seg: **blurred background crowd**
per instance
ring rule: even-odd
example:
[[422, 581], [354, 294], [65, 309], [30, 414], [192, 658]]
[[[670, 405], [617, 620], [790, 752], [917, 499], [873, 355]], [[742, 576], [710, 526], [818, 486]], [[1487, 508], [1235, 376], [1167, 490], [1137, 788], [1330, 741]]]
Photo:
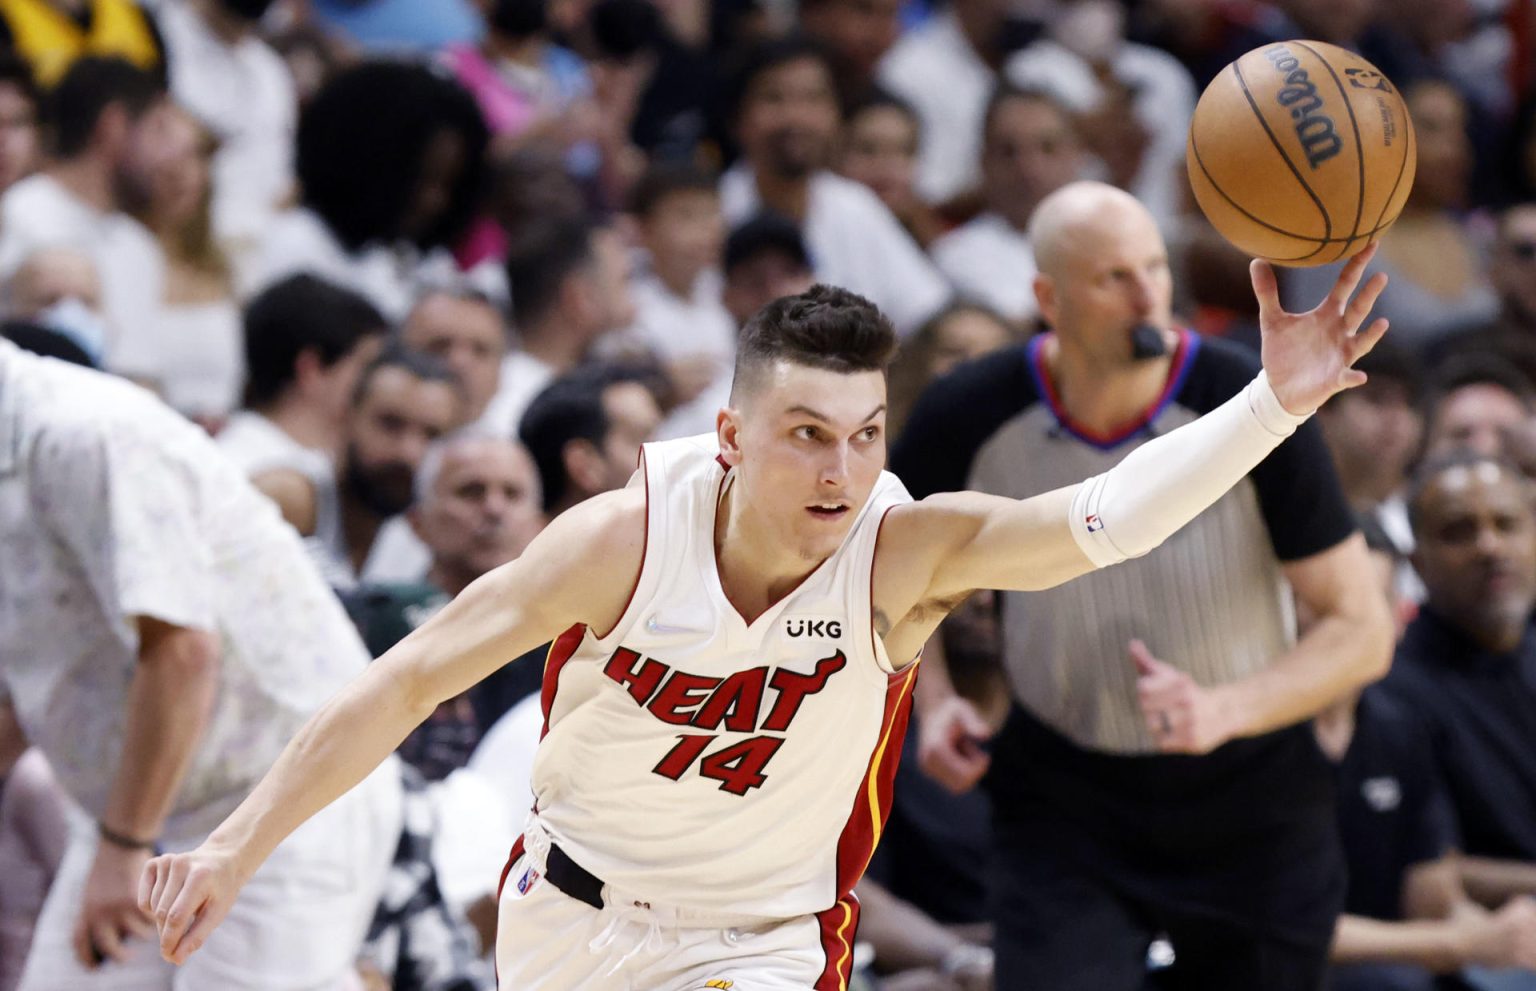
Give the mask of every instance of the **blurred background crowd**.
[[[1506, 571], [1527, 616], [1536, 598], [1536, 539], [1525, 516], [1490, 527], [1465, 560], [1413, 553], [1425, 520], [1404, 499], [1415, 464], [1465, 448], [1536, 476], [1536, 4], [1526, 0], [190, 0], [0, 0], [0, 333], [22, 346], [132, 379], [200, 427], [303, 536], [312, 559], [377, 657], [478, 576], [517, 556], [555, 513], [628, 480], [643, 442], [709, 431], [727, 395], [738, 327], [765, 302], [824, 281], [862, 293], [888, 313], [905, 342], [890, 380], [893, 439], [925, 386], [963, 361], [1023, 342], [1040, 330], [1027, 221], [1041, 198], [1075, 178], [1098, 178], [1129, 190], [1152, 212], [1169, 247], [1178, 322], [1198, 333], [1256, 346], [1258, 317], [1245, 262], [1194, 210], [1184, 177], [1185, 137], [1198, 93], [1229, 60], [1267, 42], [1307, 36], [1360, 51], [1403, 90], [1420, 140], [1416, 186], [1373, 265], [1393, 278], [1378, 308], [1394, 329], [1366, 366], [1371, 382], [1331, 403], [1318, 417], [1349, 503], [1373, 539], [1403, 617], [1436, 588], [1470, 587], [1462, 568]], [[392, 885], [357, 956], [360, 986], [404, 991], [487, 988], [497, 875], [527, 806], [542, 659], [534, 655], [445, 706], [401, 748], [421, 814], [408, 816]], [[989, 988], [985, 798], [949, 795], [924, 779], [909, 752], [890, 832], [867, 886], [860, 980], [891, 990]], [[1443, 987], [1466, 964], [1535, 967], [1536, 817], [1497, 835], [1476, 829], [1488, 806], [1536, 812], [1536, 658], [1508, 696], [1507, 776], [1465, 775], [1448, 744], [1439, 769], [1462, 826], [1402, 868], [1471, 854], [1526, 868], [1470, 895], [1487, 910], [1454, 955], [1421, 968]], [[13, 988], [62, 849], [67, 802], [35, 750], [5, 779], [0, 821], [0, 989]], [[993, 617], [983, 601], [945, 629], [955, 682], [986, 708], [1004, 707]], [[1386, 921], [1457, 922], [1451, 909], [1391, 895], [1350, 909]], [[1310, 307], [1337, 270], [1284, 272], [1285, 300]]]

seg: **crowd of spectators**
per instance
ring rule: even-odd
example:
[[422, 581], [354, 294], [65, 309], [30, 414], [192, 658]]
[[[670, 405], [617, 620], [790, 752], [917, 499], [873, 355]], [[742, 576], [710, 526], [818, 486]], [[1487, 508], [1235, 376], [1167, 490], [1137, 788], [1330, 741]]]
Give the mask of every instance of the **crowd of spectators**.
[[[1042, 615], [1141, 608], [1136, 629], [1171, 629], [1158, 656], [1135, 654], [1144, 680], [1168, 665], [1220, 684], [1334, 622], [1332, 580], [1314, 561], [1359, 528], [1400, 632], [1395, 669], [1381, 683], [1314, 708], [1286, 744], [1328, 757], [1348, 884], [1318, 930], [1337, 989], [1527, 991], [1536, 987], [1536, 426], [1536, 2], [1500, 0], [0, 0], [0, 340], [138, 384], [200, 433], [167, 433], [188, 486], [240, 488], [222, 506], [235, 545], [248, 494], [294, 530], [328, 601], [302, 608], [352, 620], [337, 656], [379, 656], [486, 571], [515, 558], [555, 514], [628, 480], [644, 442], [712, 431], [729, 392], [738, 329], [766, 302], [825, 281], [878, 303], [904, 339], [890, 379], [888, 435], [914, 493], [975, 484], [1037, 492], [1118, 460], [1169, 403], [1193, 416], [1220, 397], [1199, 392], [1258, 345], [1259, 312], [1243, 258], [1198, 215], [1184, 177], [1184, 143], [1198, 93], [1231, 58], [1270, 42], [1307, 36], [1362, 52], [1403, 92], [1420, 141], [1416, 185], [1371, 266], [1392, 276], [1378, 307], [1394, 329], [1363, 365], [1370, 382], [1333, 400], [1279, 463], [1195, 552], [1171, 571], [1121, 569], [1107, 600], [1085, 581], [1059, 600], [978, 596], [957, 612], [929, 653], [985, 733], [1056, 690], [1063, 710], [1028, 725], [1036, 748], [999, 760], [988, 788], [954, 794], [924, 772], [915, 720], [884, 848], [865, 883], [859, 982], [886, 991], [1034, 988], [1044, 970], [1013, 942], [993, 953], [994, 920], [1022, 910], [1008, 884], [1060, 882], [990, 858], [1077, 828], [1030, 810], [1015, 784], [1031, 761], [1070, 777], [1079, 752], [1184, 764], [1141, 745], [1131, 659], [1091, 655], [1122, 629], [1107, 623], [1073, 640]], [[370, 924], [345, 947], [354, 988], [453, 991], [489, 988], [498, 874], [531, 800], [526, 781], [540, 729], [538, 650], [442, 706], [401, 745], [390, 783], [352, 804], [388, 807], [354, 857], [394, 851]], [[45, 958], [70, 951], [48, 926], [95, 892], [101, 865], [69, 842], [108, 802], [105, 771], [49, 763], [100, 757], [57, 722], [85, 711], [52, 701], [25, 643], [49, 623], [19, 606], [47, 577], [15, 573], [35, 534], [4, 516], [13, 396], [150, 420], [135, 397], [67, 375], [45, 389], [0, 365], [0, 714], [0, 820], [0, 991], [117, 987], [112, 952], [66, 979]], [[1167, 248], [1164, 304], [1178, 329], [1156, 350], [1170, 384], [1106, 371], [1052, 357], [1071, 343], [1059, 300], [1041, 300], [1029, 222], [1042, 198], [1081, 177], [1106, 181], [1136, 196]], [[1094, 930], [1061, 899], [1061, 939], [1128, 938], [1145, 987], [1184, 988], [1211, 924], [1198, 912]], [[1258, 906], [1301, 860], [1281, 844], [1268, 871], [1182, 868], [1214, 906]], [[118, 501], [136, 506], [139, 548], [166, 516], [102, 480], [106, 510], [79, 489], [36, 512], [119, 526]], [[1085, 727], [1071, 678], [1097, 665], [1125, 707], [1125, 727]], [[1192, 592], [1179, 567], [1246, 608], [1177, 639]], [[1258, 794], [1286, 777], [1240, 739], [1211, 757]], [[1197, 774], [1180, 855], [1233, 816]], [[1167, 864], [1118, 848], [1109, 887], [1165, 891]], [[1280, 294], [1291, 309], [1314, 306], [1338, 267], [1282, 272]], [[212, 705], [207, 738], [233, 751], [256, 715], [224, 700]], [[334, 659], [304, 694], [272, 694], [287, 719], [348, 665]], [[98, 467], [142, 479], [158, 461], [132, 462], [133, 440]], [[118, 646], [169, 651], [143, 623]], [[1244, 600], [1231, 575], [1267, 568]], [[1300, 920], [1265, 918], [1281, 944]], [[1004, 465], [993, 432], [1026, 452]], [[1042, 658], [1061, 637], [1060, 682]], [[1015, 417], [1038, 435], [1003, 436]]]

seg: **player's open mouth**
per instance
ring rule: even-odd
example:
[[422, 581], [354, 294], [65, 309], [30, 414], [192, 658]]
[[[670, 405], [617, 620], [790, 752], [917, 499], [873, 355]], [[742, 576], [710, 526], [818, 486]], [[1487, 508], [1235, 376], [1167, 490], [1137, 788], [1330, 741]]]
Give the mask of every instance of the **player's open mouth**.
[[820, 519], [829, 520], [837, 519], [849, 511], [850, 507], [845, 503], [825, 503], [813, 504], [807, 507], [808, 511]]

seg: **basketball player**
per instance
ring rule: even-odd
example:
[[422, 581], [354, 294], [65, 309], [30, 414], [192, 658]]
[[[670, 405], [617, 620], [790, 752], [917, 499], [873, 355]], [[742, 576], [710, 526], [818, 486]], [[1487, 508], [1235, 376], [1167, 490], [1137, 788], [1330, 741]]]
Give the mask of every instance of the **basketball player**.
[[[158, 920], [163, 955], [181, 963], [207, 939], [244, 881], [280, 839], [359, 780], [435, 707], [542, 640], [553, 639], [543, 690], [545, 733], [532, 775], [536, 804], [504, 876], [496, 957], [503, 989], [845, 989], [858, 910], [850, 894], [882, 829], [921, 646], [947, 611], [973, 588], [1040, 589], [1150, 550], [1234, 484], [1332, 394], [1364, 381], [1351, 367], [1386, 331], [1381, 320], [1356, 334], [1385, 282], [1374, 278], [1352, 299], [1369, 253], [1350, 265], [1317, 310], [1294, 316], [1279, 309], [1272, 270], [1255, 262], [1252, 279], [1264, 313], [1265, 371], [1234, 399], [1195, 422], [1151, 442], [1104, 475], [1023, 502], [964, 492], [913, 503], [884, 467], [885, 366], [895, 343], [890, 323], [864, 298], [824, 285], [768, 304], [743, 330], [730, 406], [720, 412], [716, 434], [648, 445], [630, 487], [592, 499], [557, 518], [519, 559], [483, 577], [342, 691], [301, 731], [252, 796], [198, 850], [153, 860], [140, 883], [140, 904]], [[1058, 200], [1064, 214], [1095, 207], [1094, 196]]]

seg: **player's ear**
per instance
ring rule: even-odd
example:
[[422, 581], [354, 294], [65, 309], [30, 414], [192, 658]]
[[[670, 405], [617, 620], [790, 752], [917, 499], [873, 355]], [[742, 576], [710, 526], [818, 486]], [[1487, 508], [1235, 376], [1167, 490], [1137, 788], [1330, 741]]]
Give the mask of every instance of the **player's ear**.
[[721, 457], [729, 465], [734, 467], [740, 464], [743, 459], [740, 444], [740, 434], [742, 421], [739, 409], [733, 405], [721, 409], [717, 414], [717, 438]]

